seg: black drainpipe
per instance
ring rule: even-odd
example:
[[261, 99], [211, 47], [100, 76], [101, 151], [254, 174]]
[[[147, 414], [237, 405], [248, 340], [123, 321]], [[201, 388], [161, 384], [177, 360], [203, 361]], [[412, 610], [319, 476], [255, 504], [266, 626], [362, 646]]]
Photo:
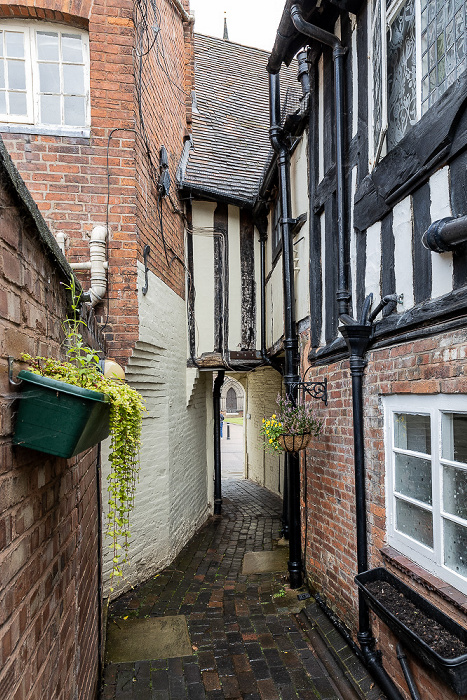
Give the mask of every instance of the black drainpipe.
[[220, 428], [221, 388], [224, 381], [225, 371], [220, 369], [214, 382], [213, 391], [214, 432], [214, 515], [221, 515], [222, 502], [221, 479], [221, 455]]
[[[397, 294], [386, 296], [369, 317], [372, 295], [368, 296], [364, 305], [360, 323], [346, 315], [341, 318], [346, 324], [338, 328], [346, 341], [350, 356], [350, 367], [352, 382], [352, 394], [354, 453], [357, 547], [357, 563], [358, 573], [368, 570], [366, 512], [365, 482], [364, 444], [363, 393], [363, 374], [366, 363], [365, 356], [372, 334], [372, 322], [380, 310], [388, 303], [397, 303]], [[359, 629], [357, 636], [367, 667], [389, 700], [403, 700], [402, 696], [382, 665], [381, 653], [375, 649], [375, 640], [372, 634], [368, 607], [360, 591], [358, 595], [359, 609]]]
[[[291, 231], [290, 155], [287, 137], [280, 123], [280, 89], [279, 74], [269, 74], [270, 107], [270, 140], [273, 148], [277, 155], [281, 209], [282, 256], [284, 309], [284, 345], [285, 355], [284, 380], [286, 393], [294, 402], [297, 398], [297, 383], [300, 379], [298, 372], [298, 339], [295, 320], [294, 292], [293, 252]], [[299, 458], [297, 453], [288, 453], [286, 459], [288, 478], [289, 528], [289, 559], [288, 564], [290, 588], [299, 588], [302, 584], [300, 513], [300, 483]]]
[[298, 5], [292, 5], [291, 10], [291, 19], [296, 29], [304, 35], [319, 42], [331, 47], [333, 51], [335, 86], [336, 152], [336, 169], [337, 179], [336, 186], [337, 196], [338, 252], [338, 285], [337, 296], [339, 316], [343, 314], [348, 314], [350, 309], [350, 296], [348, 278], [347, 245], [346, 236], [345, 207], [344, 170], [344, 79], [343, 61], [347, 50], [341, 43], [337, 36], [305, 21], [302, 16], [301, 10]]

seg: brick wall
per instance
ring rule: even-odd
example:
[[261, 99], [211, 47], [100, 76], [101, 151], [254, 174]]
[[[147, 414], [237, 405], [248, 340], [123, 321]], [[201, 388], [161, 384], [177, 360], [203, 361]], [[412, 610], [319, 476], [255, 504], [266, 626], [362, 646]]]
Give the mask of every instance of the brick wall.
[[12, 445], [11, 439], [17, 392], [8, 383], [7, 359], [9, 355], [18, 360], [22, 351], [60, 357], [61, 325], [66, 313], [66, 301], [58, 267], [46, 254], [46, 247], [24, 206], [19, 209], [18, 198], [1, 170], [0, 190], [0, 416], [0, 698], [16, 700], [90, 700], [95, 697], [98, 673], [98, 529], [96, 475], [97, 450], [93, 449], [69, 461]]
[[[384, 424], [381, 396], [393, 394], [464, 394], [467, 389], [465, 358], [467, 350], [467, 331], [459, 330], [368, 352], [364, 380], [365, 460], [369, 558], [369, 567], [385, 566], [438, 607], [465, 626], [467, 598], [387, 546], [386, 529]], [[350, 370], [348, 359], [311, 370], [310, 381], [320, 381], [327, 376], [329, 391], [329, 403], [323, 414], [326, 423], [320, 440], [307, 450], [306, 470], [302, 459], [302, 538], [305, 550], [306, 571], [310, 581], [326, 598], [330, 606], [355, 634], [357, 627], [357, 607], [356, 588], [353, 579], [357, 571], [356, 560], [352, 415]], [[383, 624], [375, 620], [374, 631], [384, 655], [385, 666], [405, 691], [405, 685], [395, 653], [395, 641]], [[454, 698], [454, 693], [436, 680], [435, 675], [411, 660], [422, 696], [429, 699]]]
[[[137, 277], [136, 260], [141, 259], [145, 244], [150, 244], [149, 268], [180, 295], [184, 296], [184, 267], [173, 255], [183, 258], [183, 216], [173, 211], [179, 209], [174, 183], [171, 192], [172, 204], [167, 198], [162, 200], [162, 227], [166, 243], [165, 249], [162, 239], [157, 184], [160, 146], [164, 143], [170, 154], [170, 172], [173, 184], [189, 118], [189, 98], [192, 75], [192, 26], [183, 22], [171, 2], [160, 2], [158, 18], [154, 18], [151, 4], [149, 28], [161, 25], [157, 41], [142, 62], [144, 131], [140, 120], [135, 77], [139, 70], [138, 58], [134, 63], [135, 28], [133, 24], [133, 3], [129, 0], [96, 1], [76, 0], [70, 7], [57, 0], [39, 0], [33, 3], [23, 0], [16, 5], [0, 5], [0, 16], [61, 22], [89, 30], [90, 51], [91, 125], [90, 138], [74, 138], [49, 135], [4, 134], [4, 140], [13, 159], [53, 233], [64, 232], [67, 237], [67, 256], [71, 263], [89, 259], [89, 233], [97, 223], [109, 225], [109, 280], [108, 299], [95, 310], [106, 325], [107, 353], [125, 364], [138, 337]], [[79, 274], [85, 288], [88, 283], [87, 274]]]

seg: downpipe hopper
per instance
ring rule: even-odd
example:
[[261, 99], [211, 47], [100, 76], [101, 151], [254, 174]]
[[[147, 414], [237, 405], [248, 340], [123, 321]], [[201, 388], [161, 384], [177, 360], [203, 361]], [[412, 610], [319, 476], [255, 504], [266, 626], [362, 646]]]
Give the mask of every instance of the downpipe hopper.
[[467, 215], [460, 217], [447, 217], [432, 223], [422, 236], [422, 242], [424, 247], [434, 252], [441, 253], [452, 251], [457, 245], [467, 241]]

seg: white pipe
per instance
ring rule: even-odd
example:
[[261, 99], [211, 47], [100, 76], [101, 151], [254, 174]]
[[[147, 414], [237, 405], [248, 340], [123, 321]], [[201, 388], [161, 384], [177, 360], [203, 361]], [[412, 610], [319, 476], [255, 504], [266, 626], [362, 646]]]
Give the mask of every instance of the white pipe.
[[64, 256], [65, 254], [65, 245], [66, 237], [64, 233], [60, 231], [56, 233], [55, 237], [58, 244], [63, 254]]
[[105, 259], [106, 255], [106, 244], [107, 230], [105, 226], [100, 225], [93, 227], [90, 240], [90, 261], [70, 264], [71, 268], [75, 270], [91, 270], [91, 285], [87, 293], [89, 296], [92, 307], [96, 306], [102, 300], [107, 288], [107, 276], [106, 271], [108, 268], [108, 263]]

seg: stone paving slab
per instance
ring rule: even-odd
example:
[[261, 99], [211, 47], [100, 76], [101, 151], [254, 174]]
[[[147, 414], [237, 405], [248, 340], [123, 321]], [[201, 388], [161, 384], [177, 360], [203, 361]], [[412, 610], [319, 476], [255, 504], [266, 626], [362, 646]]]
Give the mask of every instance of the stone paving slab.
[[224, 504], [222, 516], [212, 518], [193, 538], [169, 568], [112, 602], [109, 612], [109, 625], [124, 618], [139, 620], [185, 615], [191, 646], [191, 653], [174, 658], [158, 658], [128, 663], [108, 663], [105, 668], [101, 700], [335, 700], [343, 698], [293, 613], [300, 610], [296, 596], [301, 591], [289, 591], [285, 572], [242, 574], [243, 557], [248, 552], [277, 551], [282, 507], [280, 499], [261, 487], [246, 480], [226, 479], [223, 483]]
[[132, 662], [148, 660], [156, 658], [171, 658], [189, 655], [193, 654], [187, 626], [186, 619], [183, 615], [154, 618], [111, 619], [107, 630], [106, 657], [107, 662], [112, 663]]
[[242, 574], [254, 574], [280, 572], [287, 572], [288, 552], [286, 548], [281, 547], [272, 551], [247, 552], [243, 559]]

